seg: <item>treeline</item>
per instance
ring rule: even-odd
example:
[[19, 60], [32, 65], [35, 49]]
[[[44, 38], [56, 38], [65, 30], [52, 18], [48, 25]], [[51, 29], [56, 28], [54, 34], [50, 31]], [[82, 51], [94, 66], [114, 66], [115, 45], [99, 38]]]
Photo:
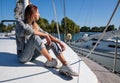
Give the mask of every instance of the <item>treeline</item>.
[[[58, 25], [60, 33], [71, 33], [72, 34], [82, 32], [103, 32], [103, 31], [106, 27], [107, 26], [103, 26], [97, 27], [98, 26], [93, 27], [89, 27], [85, 26], [81, 27], [78, 25], [72, 20], [67, 17], [66, 17], [62, 19], [60, 23], [58, 23]], [[40, 27], [44, 30], [50, 33], [57, 33], [57, 25], [55, 21], [53, 19], [50, 23], [47, 19], [43, 18], [40, 18], [37, 22]], [[15, 23], [11, 24], [8, 24], [7, 26], [1, 23], [0, 24], [0, 32], [10, 32], [15, 29], [16, 24]], [[107, 31], [116, 30], [115, 26], [113, 25], [109, 25], [108, 29], [107, 30]], [[119, 28], [120, 30], [120, 27]]]
[[[73, 21], [67, 17], [66, 17], [62, 19], [61, 23], [58, 23], [58, 25], [60, 33], [72, 33], [70, 34], [79, 33], [80, 32], [80, 28], [79, 25], [78, 25]], [[55, 21], [53, 20], [49, 23], [47, 19], [43, 18], [40, 18], [37, 22], [40, 27], [44, 30], [50, 33], [57, 33], [57, 26]], [[15, 25], [16, 27], [15, 23], [12, 24], [8, 24], [7, 26], [1, 23], [0, 24], [0, 32], [10, 32], [15, 29]]]
[[[92, 27], [83, 26], [85, 27], [81, 27], [80, 31], [83, 32], [103, 32], [106, 27], [107, 26], [103, 26], [97, 27], [97, 26], [90, 28]], [[116, 29], [114, 25], [109, 25], [107, 31], [117, 30], [117, 27]], [[120, 27], [119, 28], [120, 30]]]
[[[71, 34], [75, 33], [79, 33], [80, 32], [80, 28], [79, 25], [78, 25], [70, 19], [67, 17], [66, 17], [62, 19], [61, 24], [59, 22], [58, 25], [60, 33], [71, 33]], [[47, 19], [43, 18], [40, 18], [37, 22], [42, 29], [50, 33], [57, 33], [57, 25], [55, 21], [53, 19], [50, 24]]]

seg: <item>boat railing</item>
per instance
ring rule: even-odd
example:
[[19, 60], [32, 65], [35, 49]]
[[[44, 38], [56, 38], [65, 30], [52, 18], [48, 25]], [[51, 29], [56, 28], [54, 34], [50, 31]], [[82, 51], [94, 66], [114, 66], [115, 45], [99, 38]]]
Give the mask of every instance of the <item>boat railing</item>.
[[118, 37], [116, 37], [116, 41], [115, 48], [114, 61], [113, 68], [113, 72], [115, 72], [116, 66], [116, 62], [118, 51], [117, 53], [118, 43]]

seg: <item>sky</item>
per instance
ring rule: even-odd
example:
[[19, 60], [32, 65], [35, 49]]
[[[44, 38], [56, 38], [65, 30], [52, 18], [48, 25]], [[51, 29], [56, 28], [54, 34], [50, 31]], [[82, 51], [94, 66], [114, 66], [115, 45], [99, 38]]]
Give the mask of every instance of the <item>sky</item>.
[[[94, 27], [95, 26], [106, 26], [107, 24], [118, 1], [119, 0], [65, 0], [65, 16], [66, 16], [72, 20], [78, 25], [81, 27], [84, 26]], [[38, 6], [39, 11], [42, 18], [46, 18], [49, 22], [49, 23], [53, 20], [55, 20], [55, 18], [53, 6], [52, 0], [30, 0], [32, 4]], [[7, 19], [8, 20], [14, 20], [14, 10], [16, 3], [17, 0], [0, 0], [0, 21], [3, 20]], [[64, 0], [54, 0], [56, 8], [56, 11], [59, 24], [60, 23], [62, 19], [63, 17], [64, 19]], [[120, 6], [119, 6], [116, 13], [115, 14], [110, 24], [114, 24], [117, 29], [120, 25]]]

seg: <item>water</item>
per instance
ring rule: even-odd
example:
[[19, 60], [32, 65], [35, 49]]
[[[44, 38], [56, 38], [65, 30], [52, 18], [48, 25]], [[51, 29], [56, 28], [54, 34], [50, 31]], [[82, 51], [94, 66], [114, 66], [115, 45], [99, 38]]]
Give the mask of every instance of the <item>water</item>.
[[[90, 35], [91, 35], [99, 32], [80, 32], [78, 33], [72, 34], [72, 41], [78, 40], [78, 39], [82, 38], [82, 36], [86, 33]], [[64, 34], [60, 34], [61, 40], [64, 41]], [[58, 38], [58, 35], [56, 34], [51, 34], [54, 36]]]

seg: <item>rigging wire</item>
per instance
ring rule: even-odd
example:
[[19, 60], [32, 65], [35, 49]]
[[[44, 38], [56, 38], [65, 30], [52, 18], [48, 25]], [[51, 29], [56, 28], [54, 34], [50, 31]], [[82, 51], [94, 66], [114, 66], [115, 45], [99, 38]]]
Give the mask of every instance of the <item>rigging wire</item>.
[[66, 22], [66, 18], [65, 20], [66, 15], [66, 11], [65, 0], [64, 0], [63, 4], [64, 8], [63, 7], [64, 11], [64, 23], [65, 31], [64, 40], [66, 43], [66, 37], [68, 30], [67, 32]]
[[58, 23], [57, 13], [56, 12], [56, 8], [54, 0], [52, 0], [53, 7], [54, 11], [55, 19], [57, 28], [58, 36], [59, 40], [61, 40], [60, 35]]
[[118, 0], [117, 4], [109, 20], [106, 26], [106, 27], [98, 40], [93, 48], [90, 52], [86, 57], [89, 57], [96, 47], [100, 41], [103, 37], [108, 28], [111, 21], [116, 11], [119, 6], [120, 2], [120, 0]]
[[65, 21], [66, 13], [66, 9], [65, 4], [65, 0], [61, 0], [61, 5], [64, 18], [64, 28], [65, 30], [64, 35], [64, 39], [65, 43], [66, 41], [67, 31], [68, 33], [66, 26], [66, 19]]
[[90, 20], [92, 13], [90, 13], [91, 9], [90, 11], [91, 8], [89, 7], [87, 11], [85, 19], [86, 19], [85, 22], [84, 26], [86, 23], [87, 25], [87, 19], [88, 21], [88, 25], [90, 25], [91, 18]]
[[64, 9], [63, 0], [59, 0], [61, 1], [61, 5], [62, 13], [64, 13]]
[[91, 19], [93, 15], [93, 0], [91, 0], [91, 1], [90, 5], [91, 3], [90, 8], [92, 9], [89, 9], [90, 14], [89, 15], [89, 19], [88, 17], [89, 22], [88, 22], [90, 26], [91, 24], [91, 20], [93, 19]]
[[76, 20], [79, 20], [80, 18], [81, 12], [84, 6], [85, 2], [85, 0], [80, 1], [83, 3], [79, 6], [79, 10], [77, 11], [79, 11], [77, 17], [76, 15]]
[[[120, 19], [114, 21], [116, 22], [114, 23], [119, 24], [114, 28], [117, 28], [117, 30], [120, 30]], [[117, 14], [118, 17], [120, 17], [120, 14]], [[120, 10], [118, 11], [116, 12], [120, 12]]]
[[66, 43], [66, 39], [67, 33], [68, 32], [66, 26], [66, 19], [65, 21], [66, 13], [66, 9], [65, 4], [65, 0], [61, 0], [61, 5], [64, 18], [64, 27], [65, 31], [64, 34], [65, 32], [64, 36], [64, 40]]
[[1, 5], [0, 3], [1, 7], [1, 12], [0, 10], [1, 14], [0, 12], [1, 16], [1, 22], [2, 20], [2, 0], [1, 1]]

